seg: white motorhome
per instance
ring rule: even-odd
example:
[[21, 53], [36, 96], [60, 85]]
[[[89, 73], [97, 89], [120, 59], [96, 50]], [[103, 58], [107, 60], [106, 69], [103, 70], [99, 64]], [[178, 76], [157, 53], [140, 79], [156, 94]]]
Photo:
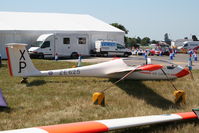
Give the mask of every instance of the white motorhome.
[[132, 55], [132, 53], [130, 49], [123, 47], [125, 46], [117, 42], [111, 41], [110, 41], [99, 40], [95, 42], [95, 48], [92, 52], [91, 54], [93, 54], [99, 56], [123, 56], [128, 57], [126, 56]]
[[185, 41], [183, 44], [183, 46], [178, 47], [178, 51], [179, 50], [183, 52], [187, 52], [189, 50], [198, 50], [199, 48], [199, 41]]
[[39, 36], [36, 42], [36, 44], [32, 45], [28, 51], [31, 57], [46, 58], [52, 58], [56, 55], [59, 57], [66, 57], [68, 56], [73, 57], [77, 57], [79, 54], [88, 56], [89, 54], [89, 45], [88, 47], [89, 42], [88, 35], [84, 34], [75, 34], [59, 33], [56, 33], [52, 34], [44, 34]]

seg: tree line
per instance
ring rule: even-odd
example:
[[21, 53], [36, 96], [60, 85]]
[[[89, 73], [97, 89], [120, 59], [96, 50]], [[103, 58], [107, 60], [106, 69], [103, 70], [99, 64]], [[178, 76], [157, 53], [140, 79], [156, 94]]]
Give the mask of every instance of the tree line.
[[139, 37], [129, 37], [125, 36], [127, 35], [129, 31], [122, 25], [117, 23], [111, 23], [111, 25], [125, 32], [126, 35], [124, 36], [124, 40], [126, 47], [133, 48], [133, 47], [136, 48], [140, 46], [140, 45], [143, 46], [148, 46], [148, 44], [152, 44], [150, 43], [156, 44], [159, 42], [155, 40], [152, 40], [148, 37], [141, 38]]

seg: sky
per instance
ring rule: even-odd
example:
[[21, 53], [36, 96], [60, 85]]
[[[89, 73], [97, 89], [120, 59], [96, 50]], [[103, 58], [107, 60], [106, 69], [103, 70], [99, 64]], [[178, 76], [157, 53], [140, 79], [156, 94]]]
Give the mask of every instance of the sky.
[[186, 37], [191, 38], [191, 35], [195, 35], [199, 38], [199, 19], [198, 15], [199, 11], [199, 0], [0, 0], [0, 11], [25, 12], [31, 12], [60, 13], [83, 14], [88, 14], [101, 20], [107, 23], [118, 23], [124, 25], [129, 32], [126, 36], [133, 37], [148, 37], [152, 40], [164, 40], [164, 34], [168, 33], [170, 38], [174, 40]]

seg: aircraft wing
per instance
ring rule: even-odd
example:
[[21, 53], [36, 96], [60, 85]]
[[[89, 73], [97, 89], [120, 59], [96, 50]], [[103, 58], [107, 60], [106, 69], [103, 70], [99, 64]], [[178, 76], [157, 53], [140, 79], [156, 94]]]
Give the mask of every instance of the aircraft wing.
[[137, 71], [154, 71], [162, 68], [164, 66], [157, 64], [147, 64], [145, 65], [140, 66], [142, 65], [140, 65], [132, 67], [131, 67], [124, 69], [114, 72], [108, 73], [109, 77], [110, 76], [121, 74], [124, 74], [122, 75]]
[[121, 74], [123, 75], [130, 72], [131, 71], [137, 70], [136, 69], [136, 67], [132, 67], [128, 68], [117, 71], [106, 74], [110, 76]]
[[[193, 112], [187, 112], [183, 113], [169, 114], [159, 115], [143, 116], [139, 117], [135, 117], [123, 118], [115, 119], [99, 120], [93, 121], [81, 122], [65, 124], [56, 125], [37, 127], [21, 129], [14, 130], [0, 131], [0, 133], [47, 133], [87, 133], [89, 132], [90, 133], [105, 132], [113, 130], [139, 126], [155, 124], [167, 122], [177, 121], [181, 120], [190, 119], [196, 119], [197, 117], [197, 115]], [[199, 111], [198, 109], [194, 111], [196, 112]]]

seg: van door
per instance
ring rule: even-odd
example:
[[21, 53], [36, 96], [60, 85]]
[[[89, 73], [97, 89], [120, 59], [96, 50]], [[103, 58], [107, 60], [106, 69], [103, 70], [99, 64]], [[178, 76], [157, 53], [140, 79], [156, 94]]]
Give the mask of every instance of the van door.
[[41, 46], [41, 50], [43, 54], [43, 57], [46, 58], [50, 58], [54, 57], [54, 38], [52, 35], [51, 37], [45, 40]]
[[76, 46], [77, 51], [76, 52], [81, 55], [89, 55], [89, 40], [88, 35], [78, 35], [77, 40], [77, 48]]
[[117, 47], [116, 52], [118, 56], [123, 56], [125, 51], [125, 47], [122, 45], [117, 43]]
[[56, 44], [55, 46], [56, 52], [60, 58], [61, 57], [70, 56], [71, 54], [72, 49], [71, 44], [72, 46], [71, 40], [71, 36], [65, 35], [66, 36], [61, 35], [57, 36], [56, 41], [55, 40]]

